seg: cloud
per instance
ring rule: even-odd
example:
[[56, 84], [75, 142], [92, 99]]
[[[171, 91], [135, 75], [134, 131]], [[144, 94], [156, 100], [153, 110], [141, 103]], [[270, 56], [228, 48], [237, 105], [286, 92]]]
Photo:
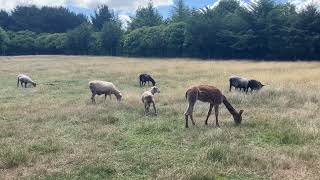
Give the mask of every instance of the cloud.
[[[248, 0], [250, 1], [246, 0], [248, 1], [243, 0], [239, 0], [241, 6], [246, 7], [246, 8], [250, 6], [248, 5], [255, 0]], [[208, 6], [212, 8], [218, 6], [218, 4], [221, 3], [219, 2], [223, 0], [216, 0], [212, 6]]]
[[320, 8], [320, 0], [289, 0], [290, 3], [294, 4], [297, 8], [299, 10], [304, 9], [306, 6], [311, 5], [315, 5], [319, 10]]
[[131, 22], [131, 19], [128, 15], [122, 14], [118, 16], [120, 17], [119, 18], [122, 23], [123, 28], [127, 28], [128, 27], [128, 23]]
[[[66, 7], [70, 6], [82, 8], [87, 8], [92, 9], [97, 7], [102, 4], [105, 4], [114, 9], [118, 12], [125, 13], [130, 13], [134, 12], [137, 8], [141, 6], [145, 6], [149, 1], [150, 0], [0, 0], [0, 9], [3, 9], [8, 11], [13, 9], [14, 8], [18, 5], [35, 5], [40, 7], [43, 6], [62, 6]], [[173, 4], [173, 0], [153, 0], [153, 2], [156, 7], [161, 6], [166, 6], [171, 5]]]

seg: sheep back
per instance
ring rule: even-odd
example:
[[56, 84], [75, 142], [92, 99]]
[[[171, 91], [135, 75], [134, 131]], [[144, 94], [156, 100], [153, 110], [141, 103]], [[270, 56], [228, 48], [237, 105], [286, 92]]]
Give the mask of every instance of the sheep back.
[[248, 87], [249, 79], [243, 77], [237, 76], [230, 76], [229, 81], [230, 81], [230, 85], [235, 87], [238, 88], [246, 88]]
[[106, 94], [118, 92], [118, 93], [120, 92], [115, 86], [113, 83], [104, 81], [94, 80], [95, 81], [90, 81], [89, 83], [89, 87], [93, 94], [94, 93], [99, 95], [103, 94]]

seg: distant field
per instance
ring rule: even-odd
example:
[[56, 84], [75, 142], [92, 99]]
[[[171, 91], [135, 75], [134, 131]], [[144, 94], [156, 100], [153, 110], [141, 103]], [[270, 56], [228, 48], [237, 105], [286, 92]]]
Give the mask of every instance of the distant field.
[[[275, 62], [201, 61], [185, 59], [152, 59], [100, 57], [52, 56], [27, 56], [23, 57], [0, 57], [0, 179], [22, 178], [29, 179], [202, 179], [320, 179], [320, 63], [312, 62]], [[185, 92], [188, 87], [196, 84], [209, 84], [220, 88], [237, 110], [244, 109], [243, 125], [235, 126], [231, 116], [222, 104], [220, 111], [220, 129], [213, 127], [214, 115], [209, 118], [210, 127], [203, 126], [209, 104], [197, 103], [195, 110], [196, 126], [185, 130], [183, 114], [187, 105], [185, 98]], [[145, 117], [140, 95], [148, 87], [140, 88], [137, 77], [142, 72], [151, 73], [158, 82], [161, 93], [156, 95], [157, 105], [159, 112], [158, 118], [152, 115]], [[95, 79], [111, 81], [121, 90], [124, 96], [122, 103], [117, 103], [114, 97], [104, 103], [104, 97], [97, 98], [97, 105], [91, 105], [88, 82]], [[261, 92], [247, 95], [237, 92], [228, 93], [228, 76], [235, 74], [257, 79], [268, 85]], [[27, 73], [39, 84], [36, 88], [21, 89], [16, 87], [16, 76], [20, 73]]]

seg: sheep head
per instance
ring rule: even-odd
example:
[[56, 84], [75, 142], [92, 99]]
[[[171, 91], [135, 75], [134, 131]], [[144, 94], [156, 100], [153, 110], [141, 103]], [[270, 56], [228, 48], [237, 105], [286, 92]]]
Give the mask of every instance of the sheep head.
[[152, 94], [159, 93], [160, 93], [160, 89], [158, 87], [154, 86], [153, 86], [150, 91], [151, 91]]

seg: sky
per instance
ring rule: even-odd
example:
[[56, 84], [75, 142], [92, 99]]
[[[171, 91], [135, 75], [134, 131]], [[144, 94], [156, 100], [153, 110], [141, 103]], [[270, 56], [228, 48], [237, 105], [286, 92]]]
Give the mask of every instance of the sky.
[[[101, 4], [105, 4], [112, 8], [117, 13], [121, 20], [126, 21], [130, 19], [129, 16], [132, 16], [138, 7], [147, 5], [149, 0], [0, 0], [0, 9], [4, 10], [9, 11], [13, 9], [18, 5], [35, 5], [40, 7], [43, 6], [61, 6], [66, 7], [73, 11], [77, 13], [81, 13], [85, 14], [89, 16], [93, 13], [95, 8]], [[155, 6], [164, 18], [166, 18], [171, 15], [172, 7], [174, 0], [152, 0]], [[220, 0], [185, 0], [188, 6], [195, 8], [199, 8], [207, 6], [213, 6], [217, 4]], [[299, 8], [303, 8], [307, 5], [312, 3], [316, 5], [320, 8], [320, 0], [275, 0], [278, 2], [290, 2], [294, 4]], [[249, 3], [257, 0], [240, 0], [242, 4]]]

